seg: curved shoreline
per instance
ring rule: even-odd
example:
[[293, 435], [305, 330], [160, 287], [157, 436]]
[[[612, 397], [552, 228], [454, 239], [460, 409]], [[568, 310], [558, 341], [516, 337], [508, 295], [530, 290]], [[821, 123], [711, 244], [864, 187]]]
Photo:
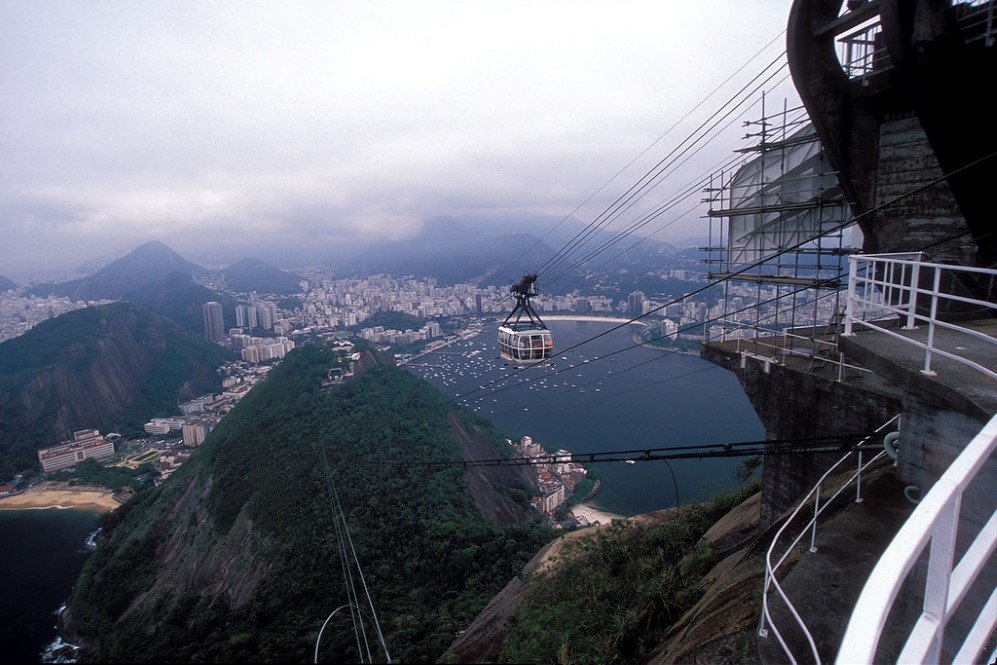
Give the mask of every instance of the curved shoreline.
[[617, 317], [587, 316], [555, 315], [548, 315], [543, 318], [549, 321], [569, 321], [596, 322], [617, 323], [635, 325], [645, 327], [650, 327], [649, 323], [642, 321], [636, 321], [629, 319]]
[[89, 510], [103, 513], [112, 511], [120, 505], [111, 491], [104, 492], [89, 490], [43, 489], [39, 490], [29, 490], [23, 493], [0, 498], [0, 510], [35, 510], [54, 509], [58, 510], [77, 509]]

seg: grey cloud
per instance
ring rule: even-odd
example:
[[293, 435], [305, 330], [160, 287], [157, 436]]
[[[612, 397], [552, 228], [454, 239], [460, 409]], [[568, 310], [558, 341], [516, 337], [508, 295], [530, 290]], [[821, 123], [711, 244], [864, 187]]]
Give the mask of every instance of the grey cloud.
[[[0, 230], [0, 273], [24, 276], [71, 269], [87, 258], [118, 253], [155, 237], [200, 260], [245, 253], [293, 255], [295, 245], [316, 255], [324, 242], [334, 254], [351, 243], [410, 236], [432, 217], [532, 211], [559, 218], [577, 205], [783, 26], [787, 2], [638, 3], [610, 7], [604, 3], [277, 3], [248, 6], [195, 3], [89, 3], [71, 1], [0, 4], [5, 39], [0, 44]], [[664, 143], [586, 209], [594, 214], [664, 153]], [[736, 133], [689, 167], [691, 174], [736, 147]]]

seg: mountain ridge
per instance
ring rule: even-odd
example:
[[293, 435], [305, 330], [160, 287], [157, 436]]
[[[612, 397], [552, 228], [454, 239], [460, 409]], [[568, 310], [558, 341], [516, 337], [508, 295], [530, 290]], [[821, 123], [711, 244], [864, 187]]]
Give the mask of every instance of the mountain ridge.
[[226, 287], [233, 291], [244, 293], [256, 291], [262, 293], [292, 294], [301, 291], [299, 283], [303, 277], [278, 268], [255, 257], [246, 257], [227, 267], [219, 272], [225, 282]]
[[145, 305], [176, 322], [195, 335], [202, 335], [204, 330], [203, 304], [212, 301], [221, 303], [223, 307], [223, 317], [226, 329], [235, 325], [235, 308], [238, 303], [233, 299], [196, 283], [190, 276], [180, 272], [173, 272], [160, 280], [148, 283], [124, 295], [124, 300]]
[[91, 275], [67, 282], [42, 284], [31, 289], [35, 295], [59, 295], [81, 300], [120, 299], [143, 285], [163, 279], [175, 271], [190, 275], [204, 274], [205, 269], [190, 262], [160, 241], [150, 241], [139, 246], [127, 254], [105, 266]]

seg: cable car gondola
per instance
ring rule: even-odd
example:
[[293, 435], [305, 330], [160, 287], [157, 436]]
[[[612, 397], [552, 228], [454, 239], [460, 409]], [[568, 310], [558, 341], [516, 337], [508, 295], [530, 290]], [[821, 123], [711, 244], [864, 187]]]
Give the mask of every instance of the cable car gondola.
[[530, 303], [530, 298], [538, 294], [535, 288], [536, 274], [525, 275], [521, 282], [510, 287], [510, 291], [516, 300], [516, 305], [499, 328], [498, 335], [499, 348], [501, 357], [519, 364], [529, 364], [549, 359], [553, 352], [553, 338], [551, 332], [543, 322]]

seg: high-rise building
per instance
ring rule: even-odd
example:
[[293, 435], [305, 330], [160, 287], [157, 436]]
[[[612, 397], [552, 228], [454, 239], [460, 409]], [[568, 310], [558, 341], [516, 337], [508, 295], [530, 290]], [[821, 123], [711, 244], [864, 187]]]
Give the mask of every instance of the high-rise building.
[[224, 340], [225, 336], [225, 332], [222, 305], [220, 303], [212, 301], [204, 304], [203, 309], [205, 336], [209, 341], [216, 342]]
[[246, 309], [247, 309], [245, 305], [237, 305], [235, 309], [236, 327], [246, 327], [247, 323], [247, 316]]
[[629, 294], [628, 301], [628, 313], [643, 314], [644, 293], [640, 291], [636, 291]]
[[251, 307], [255, 310], [254, 315], [250, 315], [250, 318], [255, 318], [255, 322], [250, 324], [254, 327], [259, 327], [265, 329], [272, 329], [273, 325], [277, 318], [277, 308], [274, 303], [266, 302], [254, 302]]
[[212, 428], [210, 423], [206, 421], [198, 421], [190, 423], [185, 423], [182, 428], [183, 443], [188, 447], [197, 447], [203, 442]]

